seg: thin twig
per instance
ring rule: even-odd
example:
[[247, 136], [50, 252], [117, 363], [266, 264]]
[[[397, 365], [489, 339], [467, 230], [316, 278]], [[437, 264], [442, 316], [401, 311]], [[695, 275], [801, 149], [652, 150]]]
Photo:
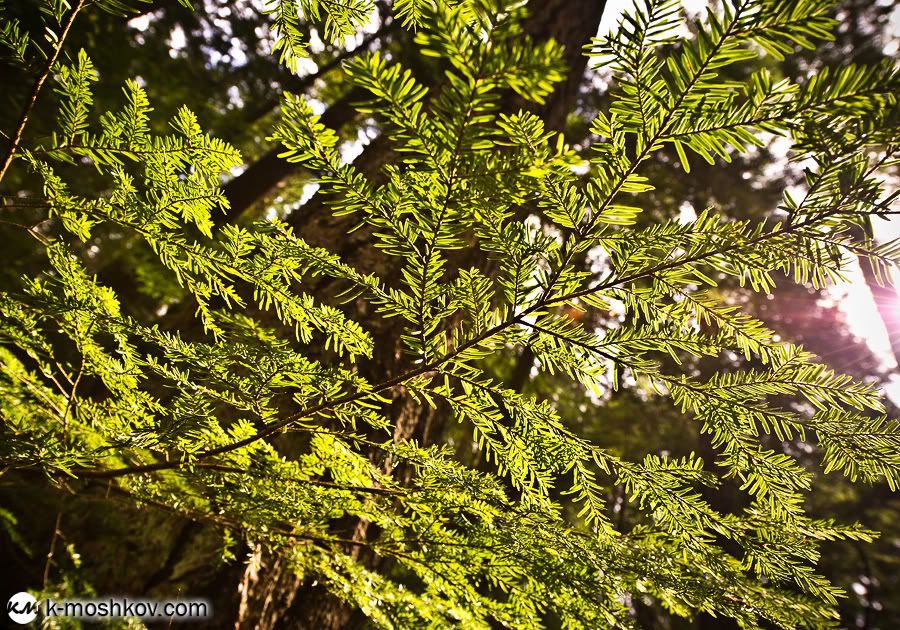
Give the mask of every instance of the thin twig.
[[71, 391], [68, 397], [62, 420], [63, 422], [63, 443], [67, 446], [69, 441], [68, 438], [68, 422], [69, 414], [73, 404], [76, 394], [77, 388], [83, 375], [85, 366], [85, 358], [83, 355], [81, 361], [78, 373], [72, 385]]
[[48, 585], [50, 568], [52, 563], [52, 559], [54, 555], [56, 543], [59, 536], [60, 530], [62, 511], [62, 502], [65, 498], [60, 498], [60, 507], [57, 514], [52, 535], [43, 573], [42, 589], [46, 591]]
[[57, 37], [55, 45], [39, 74], [36, 78], [30, 95], [21, 115], [9, 147], [0, 166], [0, 180], [1, 182], [14, 158], [21, 141], [30, 114], [36, 102], [43, 85], [50, 73], [62, 49], [64, 42], [77, 15], [84, 5], [84, 0], [77, 0]]

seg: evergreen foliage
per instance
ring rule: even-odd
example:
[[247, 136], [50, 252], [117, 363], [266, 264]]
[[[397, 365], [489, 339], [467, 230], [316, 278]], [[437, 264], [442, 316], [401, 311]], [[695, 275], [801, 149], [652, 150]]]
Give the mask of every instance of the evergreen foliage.
[[[444, 69], [440, 85], [427, 87], [388, 53], [372, 52], [344, 62], [345, 80], [368, 93], [357, 109], [376, 118], [398, 156], [375, 182], [342, 157], [340, 140], [301, 95], [287, 94], [269, 140], [283, 147], [281, 157], [313, 171], [330, 210], [351, 220], [399, 272], [388, 276], [354, 268], [277, 219], [237, 226], [216, 221], [227, 205], [221, 185], [243, 159], [232, 146], [205, 133], [193, 113], [183, 107], [160, 134], [146, 88], [129, 81], [119, 111], [95, 111], [91, 91], [99, 76], [83, 49], [64, 60], [65, 25], [95, 4], [47, 4], [47, 42], [31, 42], [14, 21], [3, 20], [0, 41], [12, 59], [49, 61], [34, 90], [52, 81], [57, 101], [56, 131], [47, 138], [22, 137], [30, 104], [5, 158], [0, 187], [12, 162], [43, 182], [41, 196], [24, 198], [4, 189], [3, 221], [17, 223], [41, 244], [46, 271], [0, 296], [0, 458], [5, 472], [38, 473], [74, 493], [102, 483], [132, 501], [218, 525], [228, 536], [279, 547], [300, 575], [314, 576], [381, 627], [542, 627], [551, 614], [566, 628], [631, 627], [630, 599], [646, 592], [680, 617], [704, 612], [734, 619], [743, 627], [832, 628], [841, 591], [816, 572], [821, 542], [842, 539], [869, 542], [876, 534], [854, 524], [810, 518], [803, 506], [816, 476], [780, 445], [796, 438], [817, 449], [825, 472], [838, 471], [854, 481], [900, 484], [900, 424], [886, 417], [876, 388], [834, 371], [719, 296], [714, 287], [730, 278], [760, 293], [787, 281], [822, 286], [841, 281], [852, 258], [863, 256], [886, 282], [900, 260], [900, 241], [877, 246], [858, 235], [872, 217], [895, 214], [897, 195], [883, 182], [900, 149], [900, 72], [895, 64], [830, 69], [801, 85], [759, 69], [736, 81], [725, 72], [763, 54], [780, 59], [829, 36], [835, 26], [827, 0], [730, 0], [685, 38], [677, 2], [647, 0], [587, 52], [615, 78], [611, 105], [595, 117], [589, 161], [533, 113], [508, 103], [541, 104], [565, 76], [558, 44], [533, 42], [522, 29], [523, 3], [510, 0], [395, 2], [394, 18], [414, 33], [419, 52]], [[541, 371], [560, 373], [583, 385], [585, 397], [603, 398], [625, 378], [646, 384], [694, 419], [720, 455], [713, 471], [695, 454], [629, 460], [569, 429], [553, 401], [517, 392], [485, 368], [486, 357], [511, 347], [528, 347]], [[780, 219], [730, 221], [711, 208], [694, 218], [640, 226], [642, 196], [655, 187], [640, 167], [670, 144], [686, 172], [697, 157], [712, 164], [769, 142], [774, 135], [791, 139], [790, 159], [807, 165], [804, 191], [785, 192]], [[169, 329], [164, 311], [147, 320], [126, 313], [118, 296], [85, 270], [92, 237], [110, 226], [144, 242], [189, 296], [203, 334]], [[290, 69], [307, 52], [297, 9], [336, 43], [357, 30], [375, 9], [369, 1], [278, 0], [266, 9], [279, 38], [275, 52]], [[472, 469], [455, 460], [451, 449], [397, 437], [390, 405], [397, 395], [449, 415], [474, 434], [485, 464]], [[391, 317], [402, 323], [402, 370], [377, 381], [360, 370], [380, 349], [370, 323]], [[611, 524], [607, 488], [621, 484], [644, 519], [628, 532]], [[750, 367], [704, 380], [690, 368], [690, 358], [743, 355]], [[746, 501], [735, 513], [713, 508], [708, 496], [729, 479], [737, 480]], [[107, 183], [102, 196], [79, 193], [79, 173], [94, 169]], [[588, 309], [621, 313], [603, 330], [583, 325], [580, 313]], [[348, 517], [370, 524], [369, 536], [353, 537], [333, 524]], [[360, 547], [393, 563], [381, 572], [359, 559]], [[16, 221], [23, 208], [44, 210], [35, 225]], [[273, 438], [299, 434], [299, 448], [279, 449]], [[328, 295], [315, 292], [316, 278], [330, 279]]]

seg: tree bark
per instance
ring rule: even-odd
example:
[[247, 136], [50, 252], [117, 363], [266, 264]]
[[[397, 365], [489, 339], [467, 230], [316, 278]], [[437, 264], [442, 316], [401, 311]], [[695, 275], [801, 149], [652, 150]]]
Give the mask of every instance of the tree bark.
[[567, 116], [576, 109], [579, 93], [582, 88], [588, 59], [584, 54], [584, 48], [596, 36], [607, 0], [531, 0], [528, 5], [529, 15], [524, 24], [525, 31], [538, 42], [553, 39], [564, 47], [563, 60], [567, 68], [566, 78], [542, 106], [533, 109], [543, 120], [546, 128], [560, 131], [564, 129]]
[[[301, 585], [291, 576], [290, 567], [269, 551], [261, 550], [259, 559], [248, 566], [242, 582], [242, 611], [236, 627], [267, 630], [275, 627], [326, 630], [357, 627], [363, 622], [356, 611], [328, 593], [321, 585], [309, 580]], [[575, 108], [587, 61], [581, 50], [596, 35], [605, 3], [592, 0], [532, 0], [525, 30], [538, 42], [553, 38], [565, 47], [565, 61], [569, 69], [567, 78], [542, 106], [530, 108], [543, 118], [548, 129], [563, 130], [569, 113]], [[391, 264], [391, 261], [368, 259], [365, 251], [374, 251], [369, 247], [356, 247], [359, 237], [346, 238], [346, 219], [338, 221], [322, 210], [323, 201], [319, 195], [289, 217], [288, 221], [310, 244], [332, 245], [336, 242], [344, 242], [341, 252], [352, 257], [350, 262], [365, 271]], [[267, 155], [259, 165], [236, 179], [225, 191], [235, 208], [245, 208], [267, 192], [292, 171], [294, 165], [275, 165], [275, 159]], [[420, 409], [399, 391], [392, 402], [391, 409], [395, 440], [403, 440], [415, 435], [434, 440], [440, 423], [431, 410]], [[391, 319], [377, 335], [383, 340], [375, 354], [382, 364], [366, 366], [382, 375], [393, 373], [400, 359], [397, 331], [390, 329], [395, 325]], [[391, 154], [388, 141], [380, 138], [372, 143], [356, 161], [366, 175], [375, 178]], [[355, 554], [357, 560], [374, 568], [380, 560], [356, 547], [346, 553]], [[364, 540], [370, 534], [368, 522], [356, 520], [353, 530], [353, 540]], [[521, 106], [509, 101], [508, 106]], [[273, 601], [281, 604], [273, 608]]]
[[[227, 183], [223, 188], [223, 193], [229, 201], [229, 208], [225, 216], [216, 218], [218, 223], [232, 223], [254, 204], [264, 199], [284, 180], [300, 168], [297, 164], [278, 157], [283, 148], [277, 147], [268, 151], [260, 158], [248, 166], [244, 172]], [[366, 91], [360, 88], [353, 88], [329, 107], [323, 114], [321, 120], [328, 128], [339, 129], [350, 122], [357, 113], [353, 104], [365, 97]]]

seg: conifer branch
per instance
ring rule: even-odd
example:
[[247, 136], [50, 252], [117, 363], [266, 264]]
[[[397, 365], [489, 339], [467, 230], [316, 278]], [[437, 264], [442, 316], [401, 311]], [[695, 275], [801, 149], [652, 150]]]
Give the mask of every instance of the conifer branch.
[[0, 181], [1, 183], [15, 156], [20, 144], [31, 112], [46, 80], [51, 73], [77, 15], [84, 6], [85, 0], [76, 0], [56, 37], [52, 49], [39, 73], [35, 79], [32, 88], [10, 140], [10, 143], [0, 163]]

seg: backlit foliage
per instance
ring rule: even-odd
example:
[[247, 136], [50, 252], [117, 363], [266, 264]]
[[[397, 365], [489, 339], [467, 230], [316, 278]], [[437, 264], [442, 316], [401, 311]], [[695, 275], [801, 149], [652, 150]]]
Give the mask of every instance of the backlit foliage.
[[[736, 619], [742, 626], [831, 627], [840, 590], [815, 572], [821, 541], [872, 539], [872, 531], [806, 516], [803, 500], [820, 471], [805, 470], [781, 445], [798, 438], [820, 449], [823, 468], [863, 482], [900, 483], [900, 430], [870, 386], [836, 373], [719, 297], [716, 281], [729, 276], [758, 292], [788, 281], [824, 285], [841, 280], [850, 260], [862, 254], [885, 280], [900, 259], [900, 244], [873, 245], [858, 236], [870, 216], [891, 214], [897, 200], [880, 179], [896, 159], [900, 134], [900, 74], [894, 65], [830, 69], [799, 85], [760, 69], [737, 81], [723, 71], [764, 54], [782, 57], [829, 36], [835, 25], [825, 0], [730, 0], [685, 39], [677, 2], [647, 0], [590, 49], [594, 62], [614, 73], [612, 104], [593, 121], [594, 142], [587, 161], [531, 112], [508, 110], [510, 96], [541, 104], [565, 75], [558, 45], [532, 42], [521, 29], [522, 3], [506, 0], [420, 1], [394, 2], [394, 19], [413, 30], [421, 55], [438, 59], [445, 71], [440, 85], [427, 87], [387, 53], [373, 52], [345, 63], [346, 80], [370, 94], [359, 107], [376, 119], [397, 153], [376, 185], [342, 157], [339, 138], [300, 95], [287, 94], [269, 140], [283, 145], [283, 157], [314, 171], [332, 212], [351, 217], [400, 272], [389, 277], [360, 272], [276, 219], [239, 226], [216, 222], [227, 203], [220, 184], [242, 160], [236, 149], [206, 134], [187, 107], [176, 113], [166, 134], [153, 131], [152, 86], [127, 83], [119, 111], [94, 112], [91, 91], [99, 76], [84, 50], [60, 59], [50, 72], [58, 103], [56, 133], [16, 149], [14, 164], [42, 180], [43, 195], [25, 200], [4, 189], [3, 220], [15, 221], [17, 207], [45, 207], [44, 221], [24, 226], [46, 252], [45, 273], [0, 296], [0, 454], [4, 470], [36, 470], [75, 490], [103, 481], [139, 503], [153, 504], [284, 550], [300, 575], [312, 575], [383, 627], [541, 627], [549, 610], [567, 628], [631, 626], [630, 600], [647, 593], [675, 614], [690, 617], [701, 611]], [[483, 358], [513, 347], [530, 347], [538, 369], [569, 375], [596, 402], [624, 377], [652, 389], [694, 418], [720, 455], [712, 471], [695, 454], [627, 460], [574, 434], [549, 401], [522, 395], [485, 371]], [[672, 144], [685, 171], [697, 158], [713, 163], [770, 141], [776, 135], [792, 141], [791, 159], [808, 164], [805, 190], [786, 193], [777, 214], [766, 221], [730, 221], [710, 209], [693, 219], [636, 227], [643, 193], [654, 188], [640, 167], [654, 153]], [[124, 314], [119, 297], [86, 271], [83, 245], [109, 224], [144, 241], [189, 295], [203, 332], [189, 335]], [[338, 42], [372, 17], [372, 2], [279, 1], [268, 6], [282, 61], [293, 68], [306, 46], [301, 16]], [[468, 426], [487, 464], [475, 471], [454, 460], [451, 448], [393, 439], [388, 399], [399, 392]], [[402, 329], [403, 371], [377, 383], [362, 377], [359, 367], [377, 352], [367, 320], [351, 318], [363, 302], [371, 319], [393, 318]], [[621, 532], [612, 525], [605, 490], [619, 483], [644, 515], [641, 525]], [[752, 367], [703, 381], [690, 368], [690, 358], [742, 354]], [[706, 498], [725, 478], [738, 480], [747, 502], [736, 514], [716, 511]], [[40, 54], [14, 22], [3, 22], [0, 41], [22, 63]], [[364, 518], [378, 535], [349, 541], [330, 526], [339, 517]], [[78, 170], [99, 170], [108, 185], [103, 196], [79, 194]], [[607, 330], [585, 327], [577, 314], [587, 308], [622, 313]], [[307, 435], [302, 452], [286, 456], [266, 439], [288, 432]], [[349, 552], [362, 545], [395, 565], [381, 574]], [[331, 278], [334, 295], [311, 292], [317, 277]]]

